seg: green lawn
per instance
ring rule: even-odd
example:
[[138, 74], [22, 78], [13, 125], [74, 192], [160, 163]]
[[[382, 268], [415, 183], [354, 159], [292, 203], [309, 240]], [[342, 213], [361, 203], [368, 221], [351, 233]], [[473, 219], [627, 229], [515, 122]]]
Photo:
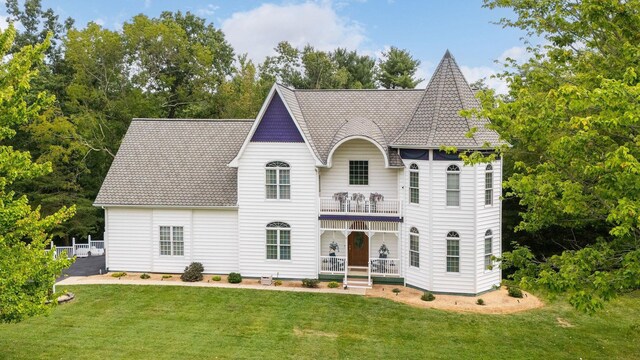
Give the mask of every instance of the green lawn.
[[[638, 358], [640, 354], [640, 292], [618, 299], [594, 316], [581, 314], [562, 304], [555, 304], [545, 308], [514, 315], [487, 315], [463, 314], [416, 308], [386, 300], [342, 295], [167, 286], [94, 285], [67, 287], [78, 296], [73, 302], [57, 307], [50, 316], [30, 319], [20, 324], [0, 324], [0, 358], [41, 359], [107, 359], [244, 358], [359, 358], [366, 359], [389, 358], [415, 359], [420, 358], [490, 359], [553, 359]], [[559, 327], [557, 317], [567, 320], [573, 327]]]

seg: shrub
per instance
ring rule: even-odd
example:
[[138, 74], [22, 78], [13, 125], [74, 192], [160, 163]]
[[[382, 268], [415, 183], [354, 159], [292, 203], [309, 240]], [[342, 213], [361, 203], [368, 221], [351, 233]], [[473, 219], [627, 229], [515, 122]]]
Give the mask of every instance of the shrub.
[[397, 296], [401, 291], [399, 288], [395, 288], [391, 291]]
[[240, 273], [233, 272], [228, 275], [228, 282], [231, 283], [238, 283], [242, 282], [242, 277]]
[[221, 276], [217, 275], [215, 276], [213, 276], [212, 279], [214, 281], [221, 281]]
[[111, 276], [116, 278], [120, 278], [125, 276], [128, 274], [125, 272], [116, 272], [111, 275]]
[[427, 291], [426, 293], [425, 291], [421, 297], [421, 300], [426, 301], [431, 301], [435, 300], [435, 296], [432, 293]]
[[479, 305], [485, 305], [485, 303], [483, 299], [482, 298], [478, 298], [480, 299], [477, 299], [476, 304]]
[[509, 286], [507, 289], [508, 291], [508, 295], [515, 298], [522, 298], [523, 296], [523, 295], [522, 291], [518, 288], [513, 286]]
[[150, 274], [144, 273], [140, 275], [140, 278], [143, 279], [148, 279], [152, 276], [148, 275]]
[[339, 283], [335, 281], [332, 281], [327, 284], [328, 288], [337, 288], [341, 285]]
[[281, 286], [283, 284], [282, 280], [274, 280], [274, 286]]
[[185, 271], [180, 277], [182, 281], [189, 282], [195, 282], [203, 280], [203, 274], [204, 268], [202, 264], [198, 262], [192, 262], [189, 266], [185, 267]]
[[163, 274], [162, 279], [167, 279], [172, 278], [172, 275], [164, 275]]
[[319, 280], [317, 279], [312, 279], [306, 278], [302, 280], [302, 286], [308, 288], [317, 288], [319, 285]]

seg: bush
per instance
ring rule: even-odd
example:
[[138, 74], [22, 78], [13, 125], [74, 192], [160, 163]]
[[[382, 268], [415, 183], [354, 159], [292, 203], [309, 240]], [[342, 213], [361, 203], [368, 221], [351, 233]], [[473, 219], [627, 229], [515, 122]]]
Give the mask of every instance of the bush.
[[422, 296], [421, 295], [421, 300], [426, 301], [431, 301], [435, 300], [435, 296], [430, 292], [424, 292]]
[[339, 283], [335, 281], [332, 281], [327, 284], [328, 288], [337, 288], [341, 285]]
[[215, 276], [213, 276], [212, 279], [214, 281], [221, 281], [221, 276], [217, 275]]
[[116, 278], [120, 278], [125, 276], [128, 274], [125, 272], [115, 272], [117, 273], [113, 273], [111, 276]]
[[306, 288], [317, 288], [319, 285], [319, 280], [317, 279], [311, 279], [307, 278], [302, 280], [302, 286]]
[[185, 271], [180, 277], [182, 281], [187, 282], [195, 282], [203, 280], [203, 274], [204, 268], [202, 264], [198, 262], [192, 262], [189, 266], [185, 267]]
[[281, 286], [283, 284], [282, 280], [274, 280], [274, 286]]
[[392, 291], [396, 296], [402, 291], [398, 288], [394, 288]]
[[510, 297], [519, 298], [523, 298], [523, 294], [521, 290], [519, 288], [512, 286], [510, 286], [506, 289], [508, 290], [508, 294]]
[[140, 275], [140, 278], [143, 279], [148, 279], [152, 276], [148, 275], [150, 274], [144, 273]]
[[242, 282], [242, 277], [240, 273], [233, 272], [228, 275], [228, 282], [231, 283], [238, 283]]
[[164, 275], [163, 274], [162, 279], [167, 279], [172, 278], [172, 275]]
[[482, 298], [478, 298], [480, 299], [477, 299], [476, 304], [479, 305], [485, 305], [485, 303], [483, 299]]

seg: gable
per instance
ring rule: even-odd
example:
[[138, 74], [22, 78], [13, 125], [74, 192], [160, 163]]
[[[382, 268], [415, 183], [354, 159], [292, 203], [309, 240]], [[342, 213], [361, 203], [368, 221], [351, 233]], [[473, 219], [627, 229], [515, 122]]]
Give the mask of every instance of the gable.
[[291, 142], [296, 143], [305, 142], [297, 127], [290, 115], [284, 103], [278, 94], [275, 92], [273, 97], [257, 127], [251, 139], [251, 142]]

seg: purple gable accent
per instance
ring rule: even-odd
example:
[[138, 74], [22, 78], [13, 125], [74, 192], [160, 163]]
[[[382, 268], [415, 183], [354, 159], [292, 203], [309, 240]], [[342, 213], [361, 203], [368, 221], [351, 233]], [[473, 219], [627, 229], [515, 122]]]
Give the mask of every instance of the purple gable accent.
[[355, 215], [320, 215], [318, 220], [337, 220], [360, 221], [378, 221], [399, 222], [403, 222], [403, 218], [388, 216], [367, 216], [359, 215], [361, 216]]
[[[460, 158], [459, 154], [465, 151], [459, 151], [456, 153], [449, 154], [444, 151], [438, 150], [434, 150], [433, 159], [434, 160], [443, 160], [445, 161], [450, 160], [448, 161], [455, 160], [460, 160]], [[484, 155], [488, 155], [494, 152], [493, 150], [477, 150], [480, 152], [484, 154]], [[496, 158], [500, 159], [500, 155]]]
[[295, 143], [304, 142], [303, 138], [286, 108], [280, 96], [276, 93], [272, 99], [265, 112], [251, 140], [253, 142], [291, 142]]
[[427, 149], [400, 149], [400, 155], [402, 159], [424, 160], [429, 160], [429, 150]]

